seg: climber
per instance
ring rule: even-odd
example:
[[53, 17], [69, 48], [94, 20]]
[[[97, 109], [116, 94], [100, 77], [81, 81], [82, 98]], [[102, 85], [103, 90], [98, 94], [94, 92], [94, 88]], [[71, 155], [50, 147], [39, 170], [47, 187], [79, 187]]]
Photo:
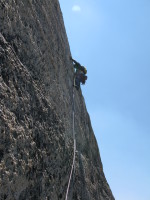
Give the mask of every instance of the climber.
[[80, 63], [79, 63], [73, 59], [71, 58], [73, 57], [69, 58], [73, 61], [74, 68], [76, 69], [75, 74], [75, 81], [74, 85], [78, 91], [80, 87], [80, 83], [85, 84], [86, 80], [87, 80], [87, 76], [85, 75], [87, 72], [86, 68], [85, 67], [80, 65]]

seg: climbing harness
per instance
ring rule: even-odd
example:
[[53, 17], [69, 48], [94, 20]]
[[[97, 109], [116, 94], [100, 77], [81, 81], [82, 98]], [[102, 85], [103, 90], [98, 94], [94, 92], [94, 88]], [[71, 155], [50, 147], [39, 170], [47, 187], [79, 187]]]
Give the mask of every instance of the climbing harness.
[[75, 110], [74, 95], [74, 85], [73, 87], [73, 94], [72, 98], [73, 102], [73, 109], [71, 110], [73, 110], [72, 114], [73, 126], [72, 125], [73, 133], [74, 146], [74, 150], [73, 161], [72, 165], [69, 179], [67, 188], [65, 200], [68, 200], [68, 195], [71, 181], [73, 170], [74, 168], [75, 170], [75, 161], [76, 147], [76, 143], [75, 132], [74, 128], [75, 122], [74, 124], [75, 120]]

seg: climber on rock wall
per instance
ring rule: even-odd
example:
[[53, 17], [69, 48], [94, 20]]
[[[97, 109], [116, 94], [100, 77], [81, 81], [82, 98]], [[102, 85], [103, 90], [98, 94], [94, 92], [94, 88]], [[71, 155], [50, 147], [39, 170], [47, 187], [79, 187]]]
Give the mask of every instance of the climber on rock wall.
[[69, 58], [73, 61], [73, 65], [76, 70], [75, 73], [75, 81], [74, 85], [78, 91], [80, 87], [80, 83], [85, 84], [86, 80], [87, 80], [87, 76], [85, 75], [87, 72], [86, 68], [85, 67], [80, 65], [80, 63], [79, 63], [73, 59], [71, 58], [73, 57]]

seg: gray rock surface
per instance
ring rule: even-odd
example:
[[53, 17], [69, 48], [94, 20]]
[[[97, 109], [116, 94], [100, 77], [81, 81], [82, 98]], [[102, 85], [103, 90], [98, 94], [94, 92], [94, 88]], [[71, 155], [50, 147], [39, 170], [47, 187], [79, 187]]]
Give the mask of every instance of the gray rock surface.
[[[0, 0], [0, 127], [0, 200], [54, 200], [65, 199], [65, 196], [72, 164], [73, 154], [72, 108], [73, 104], [72, 98], [73, 90], [73, 77], [74, 73], [72, 64], [70, 60], [70, 51], [58, 0]], [[77, 143], [77, 148], [75, 164], [75, 168], [71, 182], [68, 200], [115, 200], [105, 178], [97, 144], [91, 125], [89, 116], [87, 112], [82, 92], [74, 90], [75, 94], [75, 132]]]

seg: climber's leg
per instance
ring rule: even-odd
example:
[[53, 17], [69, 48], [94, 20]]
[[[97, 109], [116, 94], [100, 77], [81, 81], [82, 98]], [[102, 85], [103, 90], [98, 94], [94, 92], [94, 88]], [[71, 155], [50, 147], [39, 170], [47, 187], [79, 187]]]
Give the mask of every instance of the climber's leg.
[[76, 77], [75, 80], [75, 86], [78, 91], [80, 87], [80, 81], [79, 77]]

